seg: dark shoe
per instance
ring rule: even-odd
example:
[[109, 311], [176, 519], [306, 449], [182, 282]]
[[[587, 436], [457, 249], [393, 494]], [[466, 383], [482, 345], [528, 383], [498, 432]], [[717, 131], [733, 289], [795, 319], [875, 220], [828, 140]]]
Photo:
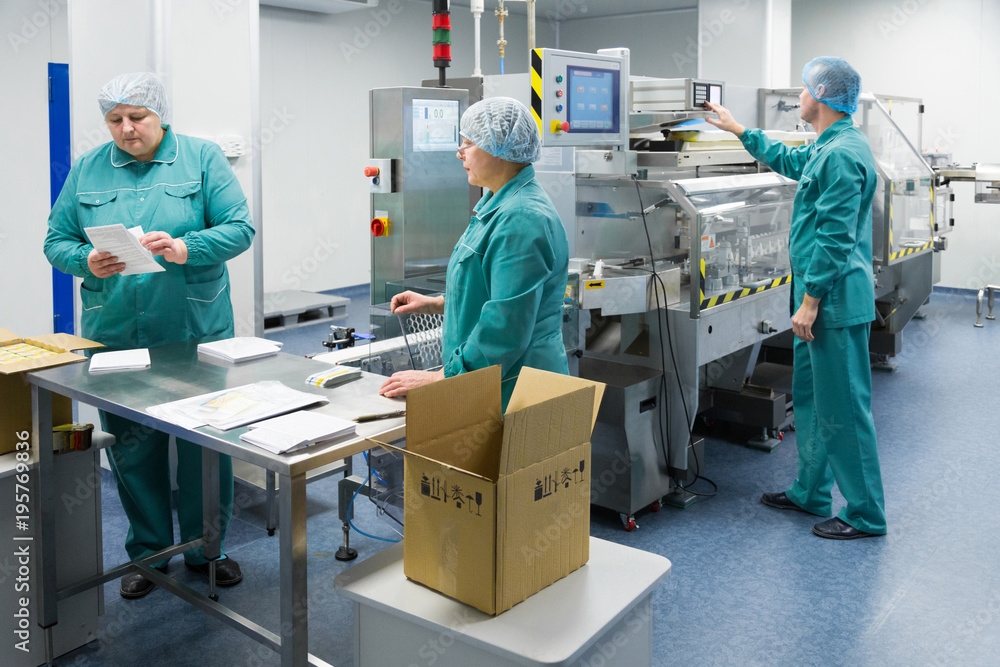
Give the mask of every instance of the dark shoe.
[[[216, 585], [223, 587], [227, 587], [234, 586], [242, 581], [243, 575], [237, 562], [228, 557], [216, 561]], [[209, 563], [195, 565], [185, 562], [185, 565], [189, 568], [209, 577]]]
[[123, 576], [121, 580], [120, 591], [121, 597], [128, 599], [137, 599], [143, 597], [152, 591], [155, 587], [155, 583], [147, 578], [140, 572], [133, 572]]
[[853, 527], [836, 517], [816, 524], [813, 528], [813, 533], [822, 538], [841, 540], [846, 540], [870, 537], [875, 537], [880, 535], [865, 532]]
[[784, 492], [776, 493], [764, 493], [761, 497], [760, 502], [765, 505], [774, 508], [785, 510], [806, 511], [788, 499]]

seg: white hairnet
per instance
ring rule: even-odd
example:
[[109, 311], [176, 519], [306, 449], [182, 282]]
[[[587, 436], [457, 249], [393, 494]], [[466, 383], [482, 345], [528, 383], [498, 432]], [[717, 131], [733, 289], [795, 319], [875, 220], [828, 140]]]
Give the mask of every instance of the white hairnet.
[[146, 107], [160, 118], [161, 124], [166, 125], [169, 121], [166, 92], [161, 82], [155, 74], [148, 72], [138, 72], [118, 75], [102, 87], [98, 95], [98, 100], [103, 116], [120, 104]]
[[537, 160], [540, 155], [541, 140], [537, 126], [532, 117], [530, 111], [521, 103], [509, 97], [497, 97], [485, 99], [474, 104], [466, 110], [461, 119], [461, 135], [491, 155], [514, 163], [528, 164]]
[[804, 84], [813, 98], [837, 111], [852, 114], [856, 111], [860, 90], [860, 76], [845, 60], [835, 57], [816, 57], [804, 66], [802, 77]]

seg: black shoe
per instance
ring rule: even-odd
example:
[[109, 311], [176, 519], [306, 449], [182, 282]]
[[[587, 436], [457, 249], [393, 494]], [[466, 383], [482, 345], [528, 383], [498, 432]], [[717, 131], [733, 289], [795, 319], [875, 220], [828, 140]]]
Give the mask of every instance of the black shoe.
[[774, 508], [785, 510], [806, 511], [794, 503], [787, 497], [785, 492], [778, 492], [776, 493], [764, 493], [761, 497], [760, 502], [765, 505]]
[[853, 527], [836, 517], [816, 524], [813, 528], [813, 533], [822, 538], [841, 540], [846, 540], [870, 537], [875, 537], [881, 535], [864, 532]]
[[121, 580], [120, 589], [121, 598], [130, 599], [137, 599], [143, 597], [152, 591], [155, 587], [155, 583], [147, 578], [140, 572], [133, 572], [123, 576]]
[[[228, 557], [216, 561], [216, 585], [223, 587], [227, 587], [234, 586], [242, 581], [243, 575], [237, 562]], [[185, 562], [186, 567], [201, 573], [208, 577], [209, 574], [209, 563], [195, 565]]]

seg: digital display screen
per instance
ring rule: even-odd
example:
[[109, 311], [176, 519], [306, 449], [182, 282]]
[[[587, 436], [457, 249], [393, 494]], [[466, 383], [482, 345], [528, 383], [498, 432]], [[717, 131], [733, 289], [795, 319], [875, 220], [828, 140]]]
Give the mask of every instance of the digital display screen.
[[722, 103], [722, 84], [713, 84], [694, 82], [692, 100], [694, 108], [702, 108], [706, 101], [718, 104]]
[[619, 71], [615, 70], [573, 66], [567, 66], [567, 102], [568, 120], [571, 132], [586, 132], [615, 134], [619, 132]]
[[413, 152], [456, 151], [459, 146], [459, 100], [437, 100], [413, 99]]

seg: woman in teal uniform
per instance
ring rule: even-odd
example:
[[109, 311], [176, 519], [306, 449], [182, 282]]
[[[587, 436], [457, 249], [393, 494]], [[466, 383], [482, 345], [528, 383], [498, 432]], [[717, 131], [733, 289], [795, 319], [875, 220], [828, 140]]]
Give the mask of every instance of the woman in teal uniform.
[[736, 122], [723, 106], [708, 104], [719, 117], [707, 121], [738, 136], [752, 156], [779, 173], [798, 181], [790, 233], [789, 252], [793, 278], [792, 302], [794, 342], [793, 400], [797, 426], [798, 477], [785, 493], [765, 493], [760, 502], [779, 509], [803, 510], [822, 517], [832, 514], [832, 488], [834, 480], [848, 504], [834, 518], [815, 524], [813, 533], [829, 539], [851, 539], [886, 534], [883, 491], [871, 403], [871, 373], [868, 347], [870, 324], [875, 315], [872, 258], [871, 207], [877, 180], [876, 165], [866, 137], [852, 122], [860, 90], [860, 76], [845, 60], [821, 56], [809, 62], [803, 70], [803, 90], [800, 96], [802, 119], [812, 124], [818, 135], [816, 143], [792, 149]]
[[[54, 268], [81, 278], [82, 335], [113, 348], [143, 348], [211, 336], [233, 336], [234, 326], [226, 262], [250, 247], [254, 234], [245, 196], [220, 148], [208, 141], [176, 134], [169, 124], [165, 90], [153, 73], [119, 75], [101, 89], [98, 100], [113, 141], [86, 153], [75, 162], [50, 215], [44, 251]], [[102, 427], [118, 439], [108, 456], [130, 527], [125, 548], [133, 560], [173, 545], [167, 434], [101, 411]], [[127, 265], [107, 253], [98, 253], [85, 237], [84, 228], [118, 223], [143, 228], [140, 242], [158, 258], [165, 271], [121, 276]], [[201, 489], [201, 447], [177, 439], [178, 517], [182, 542], [196, 538], [203, 533]], [[221, 535], [224, 540], [233, 505], [232, 459], [220, 455]], [[152, 590], [155, 584], [137, 572], [122, 577], [121, 596], [138, 599]], [[216, 584], [230, 587], [243, 579], [238, 563], [228, 558], [217, 561]], [[206, 573], [208, 565], [200, 548], [184, 553], [186, 565]]]
[[488, 189], [475, 208], [468, 228], [457, 243], [448, 264], [445, 296], [431, 297], [407, 291], [392, 297], [391, 308], [394, 313], [443, 313], [442, 369], [438, 371], [401, 371], [389, 378], [379, 391], [386, 396], [400, 396], [416, 386], [497, 364], [501, 365], [503, 410], [507, 405], [522, 366], [568, 374], [568, 365], [561, 331], [563, 302], [567, 280], [568, 246], [565, 230], [551, 202], [536, 179], [532, 164], [540, 155], [540, 135], [527, 107], [510, 98], [491, 98], [472, 105], [461, 119], [462, 146], [457, 150], [471, 184]]

